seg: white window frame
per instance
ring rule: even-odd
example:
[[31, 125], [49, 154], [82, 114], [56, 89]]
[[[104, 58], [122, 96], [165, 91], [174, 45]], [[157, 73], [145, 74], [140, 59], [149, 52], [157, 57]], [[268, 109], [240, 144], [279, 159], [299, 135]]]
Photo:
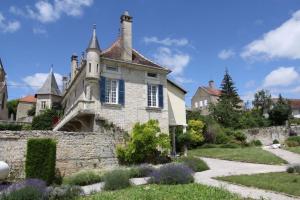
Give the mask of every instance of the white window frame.
[[[105, 103], [110, 104], [118, 104], [119, 100], [119, 80], [117, 79], [110, 79], [108, 78], [104, 81], [106, 81], [105, 86]], [[112, 87], [112, 86], [115, 82], [116, 86], [115, 88], [113, 88]], [[115, 96], [111, 95], [114, 93], [115, 93]], [[113, 89], [114, 89], [116, 90], [114, 91]]]
[[204, 106], [207, 106], [208, 104], [208, 100], [204, 100]]
[[41, 101], [41, 109], [44, 110], [45, 110], [47, 106], [46, 105], [46, 101]]
[[195, 107], [198, 108], [198, 104], [199, 103], [195, 102]]
[[199, 101], [199, 106], [202, 107], [203, 107], [203, 101], [201, 101], [203, 100]]
[[[148, 84], [147, 89], [148, 98], [147, 99], [147, 106], [150, 107], [158, 108], [159, 106], [159, 101], [158, 92], [159, 88], [158, 85], [154, 84]], [[156, 88], [156, 90], [155, 95], [153, 92], [154, 88]]]

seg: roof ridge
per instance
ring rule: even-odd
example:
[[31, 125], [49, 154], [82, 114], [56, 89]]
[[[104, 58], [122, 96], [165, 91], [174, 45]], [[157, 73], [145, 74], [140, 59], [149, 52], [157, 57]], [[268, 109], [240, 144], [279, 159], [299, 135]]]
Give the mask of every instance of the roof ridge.
[[113, 45], [109, 45], [111, 46], [103, 50], [101, 54], [107, 53], [109, 51], [114, 47], [116, 46], [118, 42], [120, 42], [121, 39], [120, 36], [111, 44]]

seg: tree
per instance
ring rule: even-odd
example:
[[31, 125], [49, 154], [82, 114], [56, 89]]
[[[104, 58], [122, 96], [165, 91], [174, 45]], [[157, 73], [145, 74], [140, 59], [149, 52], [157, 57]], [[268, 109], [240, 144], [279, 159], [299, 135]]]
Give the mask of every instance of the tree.
[[35, 116], [36, 110], [36, 106], [35, 105], [31, 107], [32, 108], [28, 110], [27, 113], [28, 116]]
[[205, 124], [200, 120], [189, 120], [188, 123], [188, 128], [187, 133], [182, 133], [178, 138], [180, 142], [185, 144], [187, 146], [197, 146], [201, 144], [204, 140], [204, 137], [203, 132]]
[[252, 103], [255, 109], [259, 110], [260, 114], [262, 115], [269, 112], [271, 108], [272, 104], [272, 99], [271, 95], [268, 90], [263, 90], [263, 89], [255, 93], [253, 102]]
[[221, 94], [217, 104], [215, 105], [211, 104], [209, 109], [210, 109], [211, 114], [217, 122], [224, 126], [225, 127], [230, 127], [234, 128], [238, 127], [240, 113], [241, 105], [241, 100], [234, 85], [234, 83], [232, 79], [227, 70], [226, 70], [221, 86]]
[[279, 97], [278, 100], [274, 106], [270, 111], [269, 114], [269, 118], [271, 121], [273, 125], [284, 125], [284, 124], [289, 118], [291, 114], [291, 110], [290, 105], [289, 105], [287, 100], [285, 100], [279, 93]]
[[8, 113], [8, 117], [12, 116], [10, 115], [13, 114], [13, 119], [16, 119], [16, 116], [18, 104], [19, 103], [18, 99], [13, 99], [15, 100], [11, 100], [7, 102]]

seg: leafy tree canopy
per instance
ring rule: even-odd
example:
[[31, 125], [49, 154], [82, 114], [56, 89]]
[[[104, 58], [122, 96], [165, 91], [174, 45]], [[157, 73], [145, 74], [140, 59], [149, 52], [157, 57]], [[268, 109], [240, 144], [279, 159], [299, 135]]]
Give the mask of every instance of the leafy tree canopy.
[[261, 90], [255, 93], [253, 102], [252, 102], [255, 109], [259, 110], [261, 115], [270, 111], [272, 104], [272, 99], [271, 95], [268, 90]]

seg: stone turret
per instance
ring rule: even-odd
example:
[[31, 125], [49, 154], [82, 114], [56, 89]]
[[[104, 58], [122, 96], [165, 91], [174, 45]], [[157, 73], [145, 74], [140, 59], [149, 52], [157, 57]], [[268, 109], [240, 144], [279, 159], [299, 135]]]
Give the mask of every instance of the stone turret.
[[71, 56], [71, 81], [73, 80], [77, 73], [78, 67], [78, 56], [74, 54]]
[[100, 75], [100, 56], [101, 50], [98, 41], [96, 33], [96, 25], [94, 25], [93, 28], [93, 32], [92, 37], [89, 44], [88, 48], [86, 50], [86, 77], [89, 78], [96, 78], [98, 79]]
[[123, 15], [122, 14], [120, 18], [121, 20], [121, 48], [122, 46], [121, 55], [121, 59], [124, 60], [128, 61], [132, 61], [132, 18], [129, 14], [128, 11], [125, 11]]

